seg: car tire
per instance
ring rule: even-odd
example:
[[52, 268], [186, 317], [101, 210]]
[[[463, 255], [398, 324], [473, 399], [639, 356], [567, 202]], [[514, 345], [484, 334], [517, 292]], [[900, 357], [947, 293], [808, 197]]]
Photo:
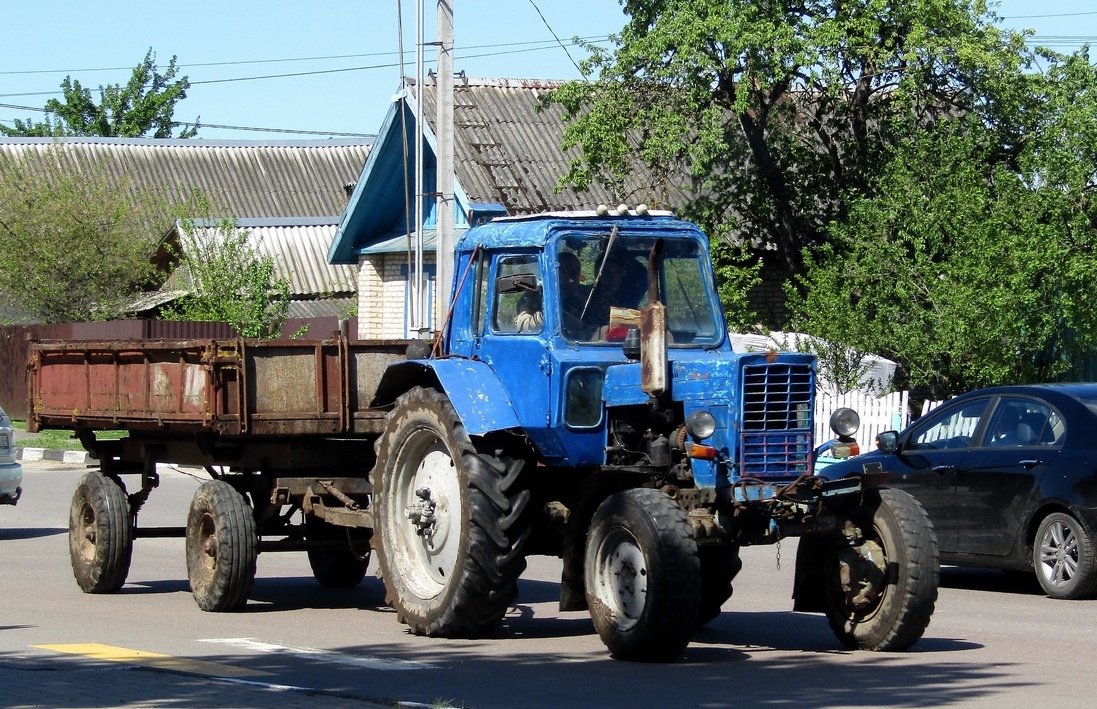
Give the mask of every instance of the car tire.
[[1068, 600], [1089, 598], [1097, 594], [1097, 562], [1092, 538], [1078, 520], [1066, 513], [1056, 512], [1047, 516], [1040, 524], [1033, 545], [1033, 566], [1040, 585], [1049, 597]]

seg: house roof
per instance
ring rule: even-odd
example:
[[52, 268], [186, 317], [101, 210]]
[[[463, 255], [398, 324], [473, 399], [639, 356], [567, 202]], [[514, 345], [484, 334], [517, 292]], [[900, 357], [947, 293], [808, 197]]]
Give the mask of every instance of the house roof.
[[[243, 218], [319, 217], [342, 213], [346, 205], [346, 187], [358, 177], [372, 146], [372, 139], [262, 142], [193, 139], [89, 138], [57, 138], [64, 158], [77, 170], [93, 165], [113, 176], [131, 178], [133, 192], [153, 191], [179, 203], [195, 189], [203, 191], [212, 199], [219, 216]], [[54, 138], [1, 138], [0, 153], [15, 157], [43, 158], [55, 143]]]
[[[455, 221], [458, 228], [472, 221], [467, 214], [479, 205], [499, 205], [510, 215], [593, 208], [599, 204], [615, 204], [621, 201], [666, 205], [677, 201], [674, 194], [653, 194], [640, 171], [627, 187], [628, 195], [621, 195], [597, 182], [581, 193], [569, 187], [558, 191], [556, 187], [578, 150], [561, 151], [565, 123], [561, 106], [554, 104], [541, 106], [541, 99], [564, 82], [549, 80], [485, 79], [458, 78], [454, 85], [454, 138], [455, 194], [459, 212]], [[410, 231], [405, 223], [406, 185], [413, 184], [415, 153], [415, 81], [406, 80], [406, 91], [395, 99], [380, 130], [375, 147], [364, 166], [327, 258], [332, 263], [355, 263], [359, 254], [372, 252], [379, 242], [394, 243]], [[435, 167], [435, 118], [436, 84], [432, 81], [425, 84], [423, 111], [426, 148], [424, 164], [430, 171]]]
[[[554, 210], [576, 209], [616, 201], [613, 193], [598, 183], [582, 194], [571, 188], [555, 191], [560, 178], [567, 172], [570, 160], [578, 155], [577, 151], [561, 152], [564, 126], [562, 107], [554, 104], [541, 108], [541, 99], [562, 85], [562, 81], [498, 79], [457, 79], [454, 86], [454, 161], [457, 180], [472, 202], [502, 204], [510, 214], [526, 214]], [[423, 111], [433, 135], [435, 126], [437, 84], [425, 83]]]
[[[274, 261], [274, 276], [288, 280], [292, 297], [296, 300], [302, 298], [349, 297], [357, 292], [357, 268], [349, 265], [329, 265], [324, 258], [335, 232], [339, 216], [284, 219], [238, 219], [235, 223], [237, 230], [249, 231], [250, 241], [262, 255], [272, 257]], [[162, 287], [165, 291], [175, 287], [174, 276]], [[178, 239], [181, 227], [177, 224], [169, 239]], [[216, 230], [216, 225], [209, 225], [198, 222], [195, 227]]]

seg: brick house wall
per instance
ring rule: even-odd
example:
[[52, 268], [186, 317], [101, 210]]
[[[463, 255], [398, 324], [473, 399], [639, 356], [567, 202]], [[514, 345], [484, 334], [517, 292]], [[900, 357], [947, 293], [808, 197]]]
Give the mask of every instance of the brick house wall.
[[[408, 276], [407, 255], [403, 253], [367, 254], [359, 259], [358, 285], [358, 326], [357, 335], [359, 339], [400, 339], [410, 337], [406, 330], [407, 324]], [[433, 252], [424, 252], [424, 265], [431, 280], [433, 290], [434, 256]]]

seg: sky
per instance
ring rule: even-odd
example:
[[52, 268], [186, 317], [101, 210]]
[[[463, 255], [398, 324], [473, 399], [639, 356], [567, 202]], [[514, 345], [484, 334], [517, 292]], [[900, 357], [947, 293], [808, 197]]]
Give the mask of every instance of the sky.
[[[187, 97], [177, 104], [174, 119], [186, 122], [200, 120], [199, 138], [213, 140], [315, 140], [376, 134], [400, 84], [399, 51], [402, 34], [406, 75], [415, 74], [416, 2], [405, 0], [223, 0], [165, 4], [124, 0], [100, 0], [94, 3], [63, 0], [45, 6], [20, 0], [0, 0], [4, 39], [0, 44], [0, 124], [12, 127], [14, 119], [41, 121], [41, 108], [51, 96], [60, 98], [60, 84], [67, 75], [91, 89], [96, 102], [101, 85], [124, 84], [151, 47], [162, 71], [174, 55], [191, 84]], [[618, 0], [454, 0], [455, 71], [479, 78], [574, 79], [580, 76], [577, 64], [587, 51], [570, 43], [574, 37], [603, 43], [626, 22]], [[1034, 42], [1068, 54], [1087, 42], [1097, 47], [1097, 7], [1092, 0], [1001, 0], [996, 10], [1006, 28], [1035, 30]], [[424, 35], [427, 43], [435, 40], [436, 3], [424, 0]], [[427, 45], [425, 53], [430, 69], [437, 50]]]

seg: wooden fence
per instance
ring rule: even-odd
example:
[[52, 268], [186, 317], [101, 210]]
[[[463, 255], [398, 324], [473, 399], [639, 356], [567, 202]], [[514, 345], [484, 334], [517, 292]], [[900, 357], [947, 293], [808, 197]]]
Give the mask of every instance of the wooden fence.
[[815, 428], [814, 432], [815, 446], [835, 437], [829, 428], [829, 419], [834, 410], [843, 407], [848, 407], [856, 410], [860, 417], [861, 423], [859, 430], [855, 437], [863, 453], [875, 449], [875, 439], [878, 433], [889, 430], [901, 430], [909, 424], [908, 404], [909, 392], [896, 392], [879, 397], [873, 393], [855, 392], [839, 395], [818, 391], [816, 395], [815, 410]]

